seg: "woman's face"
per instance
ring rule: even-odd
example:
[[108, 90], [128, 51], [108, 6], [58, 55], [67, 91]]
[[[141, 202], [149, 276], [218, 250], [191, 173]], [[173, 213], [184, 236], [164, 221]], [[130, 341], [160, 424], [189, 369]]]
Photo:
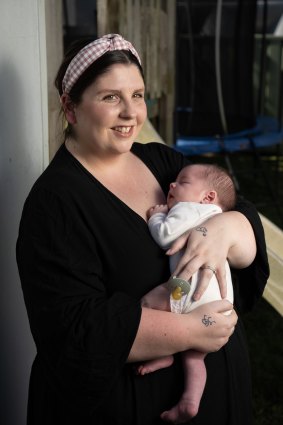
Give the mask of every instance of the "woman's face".
[[102, 156], [126, 152], [130, 149], [140, 130], [146, 118], [146, 107], [144, 99], [144, 83], [141, 75], [137, 67], [134, 65], [115, 64], [107, 72], [96, 79], [94, 83], [87, 88], [84, 92], [80, 103], [74, 106], [75, 122], [73, 125], [77, 141], [81, 146], [90, 150], [97, 155]]

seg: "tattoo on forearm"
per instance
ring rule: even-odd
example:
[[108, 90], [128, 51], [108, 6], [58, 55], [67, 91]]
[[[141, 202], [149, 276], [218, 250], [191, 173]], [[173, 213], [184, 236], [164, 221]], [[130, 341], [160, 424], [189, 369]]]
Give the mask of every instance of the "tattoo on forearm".
[[207, 234], [207, 228], [202, 226], [199, 227], [198, 228], [197, 226], [196, 231], [202, 232], [203, 236], [206, 236]]
[[206, 315], [205, 314], [202, 320], [202, 322], [206, 327], [213, 324], [214, 323], [216, 323], [216, 321], [210, 319], [212, 318]]

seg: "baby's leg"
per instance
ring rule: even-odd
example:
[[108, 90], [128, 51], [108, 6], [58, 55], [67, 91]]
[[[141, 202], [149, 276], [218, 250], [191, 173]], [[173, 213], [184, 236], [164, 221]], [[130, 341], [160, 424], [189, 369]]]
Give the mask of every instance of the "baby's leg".
[[166, 421], [174, 423], [181, 423], [186, 422], [196, 415], [198, 412], [200, 401], [205, 387], [206, 379], [206, 368], [204, 362], [205, 354], [194, 350], [190, 350], [183, 353], [183, 364], [185, 376], [184, 377], [184, 391], [180, 400], [177, 405], [176, 405], [171, 409], [162, 413], [161, 418]]
[[173, 362], [173, 356], [168, 356], [148, 361], [143, 364], [139, 365], [137, 368], [137, 374], [143, 375], [154, 372], [154, 371], [171, 366]]

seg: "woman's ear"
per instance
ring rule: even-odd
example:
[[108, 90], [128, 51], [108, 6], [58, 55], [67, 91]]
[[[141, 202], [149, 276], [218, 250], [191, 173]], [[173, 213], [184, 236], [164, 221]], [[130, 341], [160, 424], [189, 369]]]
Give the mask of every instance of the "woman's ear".
[[66, 119], [70, 124], [74, 124], [76, 123], [76, 119], [74, 107], [75, 106], [73, 102], [71, 100], [68, 94], [64, 93], [60, 98], [63, 110], [65, 114]]
[[202, 201], [202, 203], [206, 204], [210, 204], [215, 203], [217, 199], [217, 195], [216, 191], [212, 190], [206, 192]]

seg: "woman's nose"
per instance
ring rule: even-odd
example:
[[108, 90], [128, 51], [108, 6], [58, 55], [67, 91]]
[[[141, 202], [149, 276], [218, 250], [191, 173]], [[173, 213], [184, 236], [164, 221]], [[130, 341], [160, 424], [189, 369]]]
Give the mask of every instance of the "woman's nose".
[[121, 117], [126, 118], [135, 118], [137, 114], [137, 112], [134, 104], [130, 101], [126, 101], [122, 103], [124, 104], [123, 105], [120, 114]]

